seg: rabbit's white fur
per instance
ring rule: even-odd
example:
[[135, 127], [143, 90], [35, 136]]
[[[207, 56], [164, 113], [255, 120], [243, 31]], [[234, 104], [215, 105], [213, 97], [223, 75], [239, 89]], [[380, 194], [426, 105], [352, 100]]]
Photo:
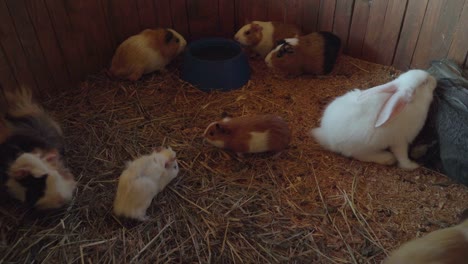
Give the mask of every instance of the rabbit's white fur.
[[143, 221], [147, 219], [146, 210], [150, 205], [153, 198], [164, 189], [167, 184], [177, 176], [179, 169], [174, 151], [170, 148], [158, 151], [154, 151], [152, 154], [143, 156], [133, 161], [128, 163], [127, 167], [120, 176], [118, 187], [114, 203], [114, 214], [131, 218]]
[[414, 169], [419, 166], [408, 158], [408, 145], [417, 135], [422, 128], [424, 124], [436, 85], [436, 79], [423, 70], [410, 70], [391, 82], [364, 91], [356, 89], [337, 98], [326, 108], [319, 128], [312, 129], [311, 134], [321, 145], [327, 149], [362, 161], [390, 165], [398, 161], [400, 167], [406, 169]]

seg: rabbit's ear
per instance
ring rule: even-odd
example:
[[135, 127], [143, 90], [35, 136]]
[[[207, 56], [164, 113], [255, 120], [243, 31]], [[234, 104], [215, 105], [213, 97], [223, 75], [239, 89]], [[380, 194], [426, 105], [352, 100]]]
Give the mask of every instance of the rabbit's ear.
[[386, 101], [379, 113], [375, 125], [376, 128], [381, 126], [399, 114], [409, 102], [411, 102], [413, 97], [413, 93], [403, 92], [396, 92]]
[[371, 88], [368, 89], [362, 92], [361, 93], [358, 98], [360, 100], [362, 100], [372, 95], [379, 93], [395, 93], [398, 89], [397, 85], [396, 85], [393, 81], [388, 83]]

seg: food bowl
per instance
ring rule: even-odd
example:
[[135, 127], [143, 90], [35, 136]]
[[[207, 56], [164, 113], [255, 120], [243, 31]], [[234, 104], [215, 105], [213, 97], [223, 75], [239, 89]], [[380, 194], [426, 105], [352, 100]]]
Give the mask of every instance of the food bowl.
[[241, 48], [239, 44], [231, 40], [222, 38], [208, 38], [192, 42], [188, 45], [184, 54], [184, 60], [182, 68], [182, 79], [190, 83], [199, 89], [205, 91], [219, 90], [223, 91], [227, 91], [239, 88], [246, 84], [250, 78], [250, 69], [248, 63], [247, 57]]

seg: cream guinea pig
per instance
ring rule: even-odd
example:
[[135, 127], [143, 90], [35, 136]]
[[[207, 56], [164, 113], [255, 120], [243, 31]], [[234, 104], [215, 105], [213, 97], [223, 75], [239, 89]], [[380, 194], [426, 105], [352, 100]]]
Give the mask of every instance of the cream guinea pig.
[[317, 32], [295, 38], [289, 38], [278, 42], [279, 45], [266, 56], [265, 61], [267, 63], [268, 67], [276, 69], [283, 73], [296, 76], [304, 73], [318, 75], [327, 74], [332, 71], [340, 52], [341, 44], [339, 37], [329, 32]]
[[116, 196], [114, 202], [114, 213], [119, 216], [123, 216], [143, 221], [147, 220], [146, 210], [150, 205], [153, 198], [160, 192], [177, 176], [179, 169], [176, 157], [176, 153], [170, 148], [159, 147], [154, 150], [152, 154], [142, 156], [128, 163], [126, 168], [122, 173], [119, 179]]
[[258, 54], [263, 58], [274, 48], [276, 42], [281, 39], [290, 38], [296, 37], [301, 35], [301, 30], [296, 26], [291, 24], [287, 24], [278, 22], [273, 22], [253, 21], [250, 23], [245, 25], [241, 28], [237, 32], [234, 37], [236, 41], [245, 46], [249, 48], [253, 51]]
[[384, 264], [463, 264], [468, 262], [468, 218], [458, 225], [432, 232], [420, 238], [415, 239], [405, 243], [388, 257], [384, 262]]
[[240, 156], [245, 153], [275, 152], [280, 153], [289, 146], [291, 135], [288, 125], [281, 117], [273, 115], [254, 115], [252, 116], [245, 116], [234, 118], [227, 117], [219, 121], [211, 123], [206, 129], [203, 136], [207, 142], [217, 147], [233, 151]]
[[114, 77], [134, 81], [139, 79], [142, 75], [156, 71], [160, 71], [164, 70], [166, 65], [170, 63], [175, 57], [183, 51], [187, 43], [183, 36], [172, 29], [167, 29], [160, 28], [156, 29], [147, 29], [136, 35], [130, 37], [120, 44], [113, 56], [109, 74]]

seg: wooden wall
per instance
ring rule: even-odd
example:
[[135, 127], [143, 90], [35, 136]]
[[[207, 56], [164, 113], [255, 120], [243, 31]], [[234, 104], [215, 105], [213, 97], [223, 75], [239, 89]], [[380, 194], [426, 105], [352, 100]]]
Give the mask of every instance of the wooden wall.
[[71, 88], [88, 74], [97, 72], [107, 66], [117, 45], [126, 38], [146, 28], [161, 26], [174, 28], [190, 40], [211, 36], [232, 37], [237, 29], [248, 20], [272, 20], [296, 23], [306, 32], [321, 30], [332, 31], [339, 35], [345, 45], [344, 50], [349, 55], [402, 69], [426, 67], [431, 60], [448, 57], [467, 67], [468, 33], [468, 0], [190, 0], [0, 0], [0, 82], [5, 87], [13, 88], [24, 84], [42, 93]]

